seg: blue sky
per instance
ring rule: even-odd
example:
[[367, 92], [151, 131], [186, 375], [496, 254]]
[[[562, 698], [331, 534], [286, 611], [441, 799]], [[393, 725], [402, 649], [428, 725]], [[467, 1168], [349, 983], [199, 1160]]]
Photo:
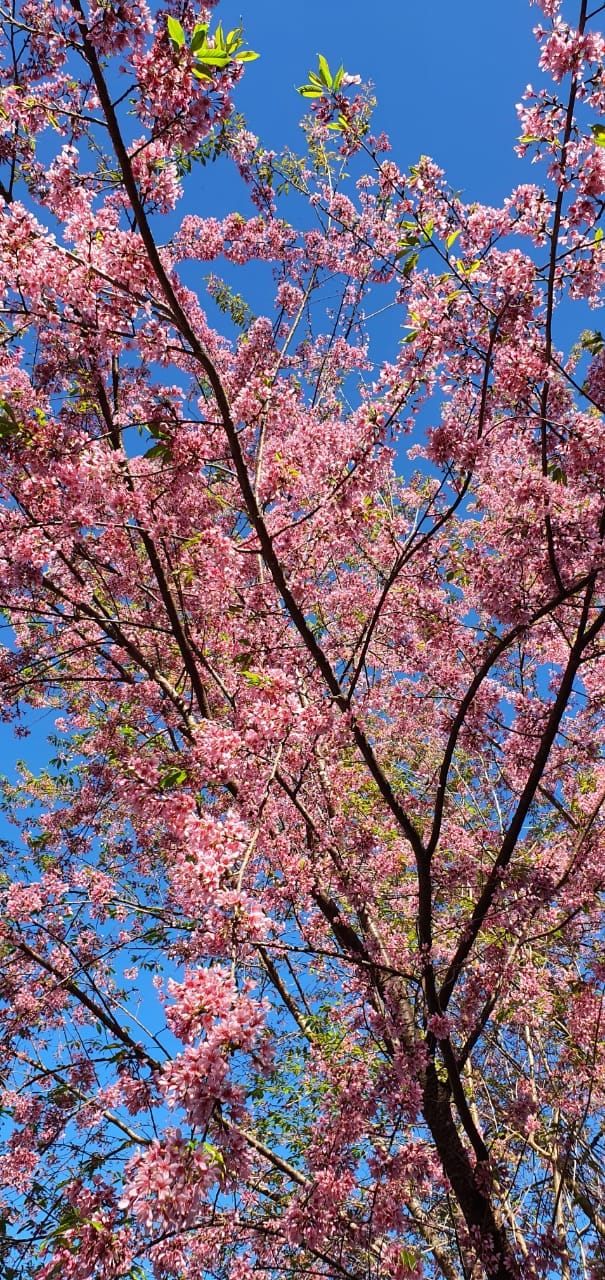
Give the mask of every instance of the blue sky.
[[[284, 144], [297, 145], [297, 124], [303, 103], [294, 90], [322, 52], [334, 68], [343, 62], [347, 70], [373, 82], [378, 100], [376, 124], [390, 135], [394, 159], [405, 169], [424, 152], [444, 167], [452, 185], [469, 198], [497, 204], [522, 178], [523, 168], [512, 151], [518, 130], [515, 107], [527, 82], [537, 83], [537, 43], [531, 31], [542, 14], [526, 0], [423, 0], [380, 0], [372, 6], [355, 0], [311, 0], [289, 5], [280, 0], [259, 0], [244, 7], [241, 0], [223, 0], [215, 12], [229, 28], [243, 19], [247, 45], [262, 54], [260, 60], [248, 66], [236, 103], [266, 146], [279, 150]], [[200, 177], [200, 189], [209, 188], [211, 171]]]

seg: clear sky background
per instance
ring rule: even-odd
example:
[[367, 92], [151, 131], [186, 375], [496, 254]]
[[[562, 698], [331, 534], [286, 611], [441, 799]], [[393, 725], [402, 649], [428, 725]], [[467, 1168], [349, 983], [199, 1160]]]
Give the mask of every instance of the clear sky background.
[[[519, 131], [515, 108], [527, 83], [540, 81], [537, 65], [538, 45], [531, 31], [543, 15], [526, 0], [372, 0], [289, 0], [223, 0], [215, 12], [229, 28], [243, 19], [247, 45], [262, 54], [258, 62], [249, 65], [235, 100], [266, 147], [278, 150], [285, 144], [297, 148], [297, 123], [307, 104], [294, 91], [323, 52], [334, 71], [339, 64], [374, 84], [378, 103], [375, 127], [390, 134], [395, 162], [405, 169], [426, 153], [445, 169], [450, 182], [466, 199], [498, 204], [518, 182], [531, 179], [512, 151]], [[200, 174], [200, 188], [209, 190], [213, 173]]]

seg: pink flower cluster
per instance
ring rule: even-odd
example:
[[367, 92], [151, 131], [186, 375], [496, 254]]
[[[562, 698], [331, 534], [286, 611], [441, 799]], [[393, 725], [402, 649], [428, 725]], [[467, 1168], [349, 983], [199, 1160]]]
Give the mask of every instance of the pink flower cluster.
[[[230, 971], [218, 965], [203, 969], [188, 970], [182, 983], [168, 979], [167, 992], [174, 1002], [166, 1007], [167, 1023], [171, 1029], [188, 1047], [164, 1067], [158, 1077], [161, 1088], [170, 1106], [182, 1108], [192, 1125], [202, 1128], [206, 1125], [217, 1104], [239, 1104], [240, 1092], [230, 1081], [230, 1060], [235, 1053], [242, 1053], [266, 1065], [268, 1046], [260, 1043], [266, 1019], [266, 1005], [246, 992], [239, 992]], [[201, 1036], [202, 1040], [198, 1044], [192, 1043]]]

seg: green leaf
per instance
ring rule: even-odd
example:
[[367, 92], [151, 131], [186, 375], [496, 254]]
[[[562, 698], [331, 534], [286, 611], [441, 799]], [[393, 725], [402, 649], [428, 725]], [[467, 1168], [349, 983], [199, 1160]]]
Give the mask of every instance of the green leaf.
[[345, 72], [344, 66], [341, 64], [334, 77], [332, 87], [334, 92], [336, 92], [340, 89]]
[[[219, 277], [212, 273], [205, 278], [209, 294], [223, 313], [229, 315], [233, 323], [239, 328], [245, 331], [249, 328], [255, 317], [242, 295], [238, 294]], [[219, 500], [218, 495], [214, 495], [216, 500]]]
[[167, 28], [169, 36], [174, 46], [179, 49], [183, 47], [185, 43], [185, 34], [182, 25], [172, 15], [168, 15], [167, 20]]
[[210, 71], [206, 71], [202, 68], [192, 67], [192, 73], [195, 78], [202, 80], [213, 80], [213, 76]]
[[199, 62], [204, 66], [212, 67], [213, 66], [223, 70], [228, 65], [231, 60], [228, 54], [222, 51], [216, 51], [210, 48], [204, 48], [200, 53], [199, 58]]
[[225, 36], [221, 23], [217, 28], [210, 44], [208, 36], [208, 24], [200, 24], [195, 27], [190, 48], [199, 65], [192, 72], [200, 79], [212, 79], [211, 75], [205, 73], [205, 68], [215, 67], [221, 70], [228, 66], [231, 61], [249, 62], [258, 58], [259, 54], [252, 50], [242, 50], [242, 27], [234, 28]]
[[419, 244], [418, 237], [413, 236], [404, 238], [398, 241], [398, 248], [395, 257], [396, 261], [406, 256], [409, 250]]
[[596, 355], [600, 353], [605, 345], [605, 339], [600, 331], [591, 331], [587, 330], [582, 333], [580, 337], [580, 346], [584, 349], [589, 351], [592, 355]]
[[211, 1165], [218, 1167], [223, 1173], [226, 1172], [226, 1166], [223, 1154], [215, 1145], [207, 1141], [202, 1143], [202, 1148], [205, 1154], [208, 1158]]
[[0, 441], [17, 435], [20, 429], [20, 425], [15, 416], [14, 410], [6, 400], [0, 399]]
[[263, 677], [260, 673], [248, 670], [242, 670], [242, 674], [248, 684], [255, 686], [260, 686], [263, 682]]
[[131, 725], [123, 725], [118, 728], [121, 738], [131, 741], [136, 741], [137, 737], [138, 737], [137, 732]]
[[591, 131], [593, 135], [593, 138], [596, 144], [601, 147], [605, 147], [605, 125], [599, 124], [595, 124], [591, 126]]
[[566, 485], [567, 483], [567, 478], [566, 473], [559, 463], [555, 462], [551, 462], [548, 466], [547, 470], [549, 478], [555, 483]]
[[[327, 87], [331, 86], [331, 76], [329, 86], [324, 77], [312, 71], [309, 73], [308, 82], [304, 85], [298, 87], [297, 91], [301, 96], [309, 98], [323, 96]], [[329, 77], [329, 70], [324, 58], [323, 60], [326, 66]], [[320, 56], [320, 73], [321, 71], [321, 54]]]
[[197, 25], [194, 30], [190, 46], [190, 51], [195, 54], [196, 53], [207, 45], [207, 35], [208, 29], [207, 25]]
[[418, 262], [419, 258], [419, 253], [414, 251], [406, 260], [401, 271], [406, 279], [410, 277]]
[[323, 55], [318, 54], [319, 74], [322, 84], [324, 84], [326, 88], [331, 89], [333, 83], [332, 78], [327, 61]]
[[453, 245], [459, 236], [461, 232], [461, 228], [459, 228], [451, 233], [446, 239], [445, 244], [448, 251]]
[[172, 788], [181, 785], [187, 781], [188, 775], [186, 770], [179, 766], [176, 766], [166, 771], [159, 780], [159, 784], [162, 789]]
[[170, 447], [168, 443], [160, 441], [149, 449], [143, 456], [147, 459], [158, 459], [166, 460], [170, 455]]

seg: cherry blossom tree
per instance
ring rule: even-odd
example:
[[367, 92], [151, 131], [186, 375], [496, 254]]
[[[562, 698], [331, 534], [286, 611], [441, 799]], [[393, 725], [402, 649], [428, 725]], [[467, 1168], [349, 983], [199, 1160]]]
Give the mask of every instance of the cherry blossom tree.
[[[586, 323], [605, 279], [605, 84], [598, 0], [539, 0], [540, 82], [520, 104], [520, 183], [500, 209], [465, 203], [427, 156], [405, 173], [372, 128], [370, 92], [322, 57], [302, 85], [305, 154], [267, 152], [233, 108], [236, 86], [253, 54], [253, 29], [224, 31], [212, 6], [173, 0], [170, 10], [126, 0], [7, 0], [2, 19], [1, 157], [0, 560], [2, 716], [22, 738], [44, 711], [53, 723], [52, 758], [4, 780], [1, 891], [1, 1274], [7, 1280], [322, 1277], [337, 1280], [604, 1278], [605, 1274], [604, 838], [605, 829], [605, 339]], [[190, 172], [216, 159], [239, 170], [248, 215], [178, 214]], [[392, 318], [375, 342], [369, 315], [380, 307]]]

